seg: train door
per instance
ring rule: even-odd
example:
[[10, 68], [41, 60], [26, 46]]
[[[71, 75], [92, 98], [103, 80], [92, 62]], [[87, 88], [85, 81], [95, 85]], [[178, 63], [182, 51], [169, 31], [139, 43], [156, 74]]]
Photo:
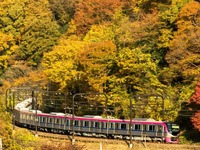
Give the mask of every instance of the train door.
[[156, 126], [154, 125], [148, 125], [149, 138], [150, 137], [155, 137], [156, 135]]
[[119, 132], [119, 123], [115, 123], [115, 134], [118, 134]]
[[94, 126], [95, 122], [91, 121], [90, 124], [90, 131], [93, 132], [94, 132]]
[[128, 126], [129, 125], [124, 123], [122, 124], [121, 125], [121, 133], [124, 135], [129, 133]]
[[72, 121], [70, 120], [66, 120], [66, 129], [69, 130], [71, 129], [71, 125], [70, 127]]
[[100, 122], [94, 122], [94, 131], [98, 133], [102, 132], [101, 131]]
[[80, 129], [80, 121], [76, 120], [75, 121], [75, 128], [78, 132]]
[[46, 117], [42, 117], [41, 119], [41, 123], [43, 127], [47, 127], [47, 118]]
[[61, 125], [60, 127], [60, 119], [58, 118], [54, 118], [54, 128], [59, 129], [60, 129]]
[[109, 134], [115, 133], [115, 123], [110, 122], [109, 125], [108, 129], [109, 127], [108, 131], [109, 129]]
[[157, 128], [157, 134], [156, 132], [157, 137], [164, 137], [164, 126], [162, 125], [158, 125]]
[[48, 120], [48, 126], [47, 124], [48, 128], [52, 128], [53, 126], [53, 118], [49, 117]]
[[101, 130], [102, 128], [102, 133], [107, 134], [107, 123], [106, 122], [102, 122], [101, 128], [102, 126]]
[[134, 129], [133, 135], [136, 136], [141, 136], [141, 134], [145, 134], [145, 127], [147, 126], [140, 124], [134, 124], [133, 130]]

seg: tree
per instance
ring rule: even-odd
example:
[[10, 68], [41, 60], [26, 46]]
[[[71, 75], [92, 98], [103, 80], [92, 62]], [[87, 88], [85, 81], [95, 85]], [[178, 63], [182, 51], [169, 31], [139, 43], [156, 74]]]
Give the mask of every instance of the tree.
[[59, 25], [60, 27], [60, 31], [63, 33], [65, 33], [68, 27], [68, 23], [70, 22], [74, 15], [75, 11], [75, 4], [76, 4], [78, 0], [49, 0], [51, 10], [53, 14], [55, 19]]
[[10, 1], [5, 1], [0, 3], [1, 9], [0, 19], [1, 21], [0, 31], [6, 34], [12, 34], [15, 41], [15, 44], [19, 47], [18, 51], [15, 51], [13, 59], [18, 60], [26, 60], [32, 66], [37, 66], [40, 62], [44, 52], [51, 50], [52, 46], [56, 44], [56, 41], [60, 34], [58, 30], [59, 28], [55, 21], [52, 21], [53, 17], [51, 12], [49, 8], [49, 4], [47, 0], [45, 1], [24, 1], [18, 0], [13, 3]]
[[10, 81], [10, 86], [13, 86], [15, 79], [20, 78], [17, 82], [17, 84], [28, 84], [26, 83], [20, 83], [20, 81], [25, 81], [24, 77], [26, 76], [30, 79], [29, 73], [35, 71], [37, 67], [39, 67], [44, 52], [50, 51], [57, 41], [60, 35], [59, 31], [59, 27], [54, 19], [51, 11], [49, 8], [49, 4], [47, 0], [43, 1], [17, 0], [15, 2], [11, 1], [0, 1], [0, 33], [2, 38], [0, 40], [2, 45], [1, 50], [1, 54], [0, 59], [2, 71], [1, 78], [2, 85], [8, 86]]
[[79, 60], [80, 58], [80, 65], [82, 65], [84, 69], [82, 70], [86, 73], [85, 75], [89, 85], [95, 89], [95, 91], [103, 92], [104, 86], [105, 86], [107, 81], [110, 80], [109, 74], [110, 75], [112, 74], [111, 69], [112, 71], [113, 64], [115, 60], [116, 52], [116, 48], [115, 44], [111, 41], [105, 41], [103, 42], [93, 42], [89, 43], [85, 49], [81, 54]]
[[86, 43], [87, 42], [77, 41], [68, 40], [64, 37], [59, 40], [59, 44], [53, 48], [53, 49], [51, 52], [45, 53], [42, 63], [43, 69], [44, 74], [47, 76], [50, 81], [60, 84], [60, 85], [61, 88], [65, 88], [72, 85], [72, 82], [74, 82], [79, 79], [79, 77], [81, 74], [82, 73], [78, 71], [78, 64], [79, 60], [78, 55], [80, 53], [84, 50]]
[[76, 6], [76, 8], [74, 18], [75, 22], [77, 26], [77, 31], [75, 32], [79, 35], [85, 35], [92, 25], [96, 24], [97, 25], [103, 22], [107, 22], [111, 21], [112, 16], [116, 10], [117, 9], [119, 8], [121, 4], [120, 0], [108, 0], [103, 2], [100, 0], [80, 0]]
[[85, 36], [83, 40], [86, 41], [93, 43], [96, 42], [113, 41], [114, 43], [115, 34], [113, 30], [112, 31], [112, 26], [109, 24], [104, 23], [106, 24], [101, 23], [103, 24], [99, 25], [92, 25], [90, 29], [86, 35]]
[[199, 2], [197, 2], [193, 1], [185, 5], [180, 12], [177, 19], [177, 26], [178, 30], [175, 34], [174, 38], [171, 42], [170, 50], [167, 52], [166, 59], [170, 66], [170, 68], [173, 68], [178, 73], [176, 77], [177, 78], [181, 78], [184, 80], [188, 80], [189, 78], [189, 82], [192, 82], [200, 72], [199, 65], [200, 67], [200, 56], [199, 52], [200, 44], [199, 45], [200, 37], [200, 29], [199, 25], [200, 17], [199, 9], [200, 5]]
[[19, 46], [15, 45], [15, 41], [12, 34], [5, 34], [1, 32], [0, 33], [0, 69], [1, 67], [0, 75], [4, 73], [2, 72], [6, 72], [5, 71], [10, 65], [11, 60], [12, 62], [12, 56], [16, 51], [18, 47]]
[[[156, 75], [157, 69], [156, 63], [151, 59], [151, 55], [149, 54], [143, 53], [141, 49], [137, 48], [133, 49], [125, 48], [121, 50], [120, 49], [118, 56], [116, 60], [118, 71], [113, 75], [114, 77], [112, 84], [113, 89], [110, 89], [114, 92], [115, 91], [120, 91], [118, 96], [120, 100], [121, 108], [123, 111], [127, 113], [129, 109], [128, 107], [129, 105], [130, 97], [132, 100], [132, 96], [142, 93], [144, 94], [152, 93], [162, 95], [163, 90], [164, 86], [159, 81]], [[142, 103], [142, 104], [146, 103], [144, 99], [142, 100], [135, 100], [134, 99], [133, 104], [138, 104]], [[149, 112], [142, 117], [150, 117], [150, 112]], [[148, 105], [147, 104], [143, 110], [147, 110]], [[159, 118], [155, 116], [156, 112], [154, 114], [153, 118], [157, 119]], [[138, 116], [142, 115], [143, 114], [139, 114]]]

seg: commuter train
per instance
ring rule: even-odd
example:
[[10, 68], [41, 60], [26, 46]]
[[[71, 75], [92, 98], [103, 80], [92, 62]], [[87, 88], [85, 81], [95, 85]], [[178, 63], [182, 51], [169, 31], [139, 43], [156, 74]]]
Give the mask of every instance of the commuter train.
[[19, 103], [15, 107], [14, 112], [14, 116], [13, 118], [16, 125], [32, 129], [36, 129], [41, 131], [61, 133], [78, 135], [95, 137], [116, 138], [130, 139], [130, 133], [133, 140], [137, 140], [156, 141], [170, 143], [178, 143], [178, 139], [180, 130], [178, 125], [171, 122], [155, 121], [154, 119], [134, 118], [130, 125], [130, 120], [122, 119], [117, 119], [103, 118], [99, 116], [86, 115], [81, 117], [79, 116], [73, 116], [72, 114], [58, 113], [60, 112], [44, 113], [39, 110], [32, 110], [32, 97]]

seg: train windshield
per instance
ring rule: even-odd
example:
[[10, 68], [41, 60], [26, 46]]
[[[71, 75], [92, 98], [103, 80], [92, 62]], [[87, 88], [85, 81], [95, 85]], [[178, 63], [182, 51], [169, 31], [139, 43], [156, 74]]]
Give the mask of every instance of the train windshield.
[[166, 124], [170, 133], [173, 135], [175, 135], [175, 136], [179, 134], [180, 130], [180, 129], [179, 125], [175, 124], [176, 123], [167, 122]]

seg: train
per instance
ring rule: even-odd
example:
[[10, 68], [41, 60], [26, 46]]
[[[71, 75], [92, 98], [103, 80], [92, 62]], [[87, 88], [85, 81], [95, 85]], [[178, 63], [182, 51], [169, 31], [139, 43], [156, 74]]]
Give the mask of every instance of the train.
[[129, 119], [102, 118], [104, 117], [92, 115], [76, 116], [73, 114], [58, 112], [44, 113], [41, 111], [32, 109], [32, 105], [33, 99], [29, 98], [17, 104], [14, 108], [13, 115], [14, 115], [13, 120], [15, 125], [39, 131], [52, 132], [56, 133], [69, 134], [76, 135], [93, 137], [110, 138], [117, 139], [115, 138], [128, 139], [139, 140], [163, 142], [170, 143], [178, 143], [179, 140], [180, 126], [172, 122], [157, 121], [153, 119], [145, 118], [133, 118], [131, 123]]

